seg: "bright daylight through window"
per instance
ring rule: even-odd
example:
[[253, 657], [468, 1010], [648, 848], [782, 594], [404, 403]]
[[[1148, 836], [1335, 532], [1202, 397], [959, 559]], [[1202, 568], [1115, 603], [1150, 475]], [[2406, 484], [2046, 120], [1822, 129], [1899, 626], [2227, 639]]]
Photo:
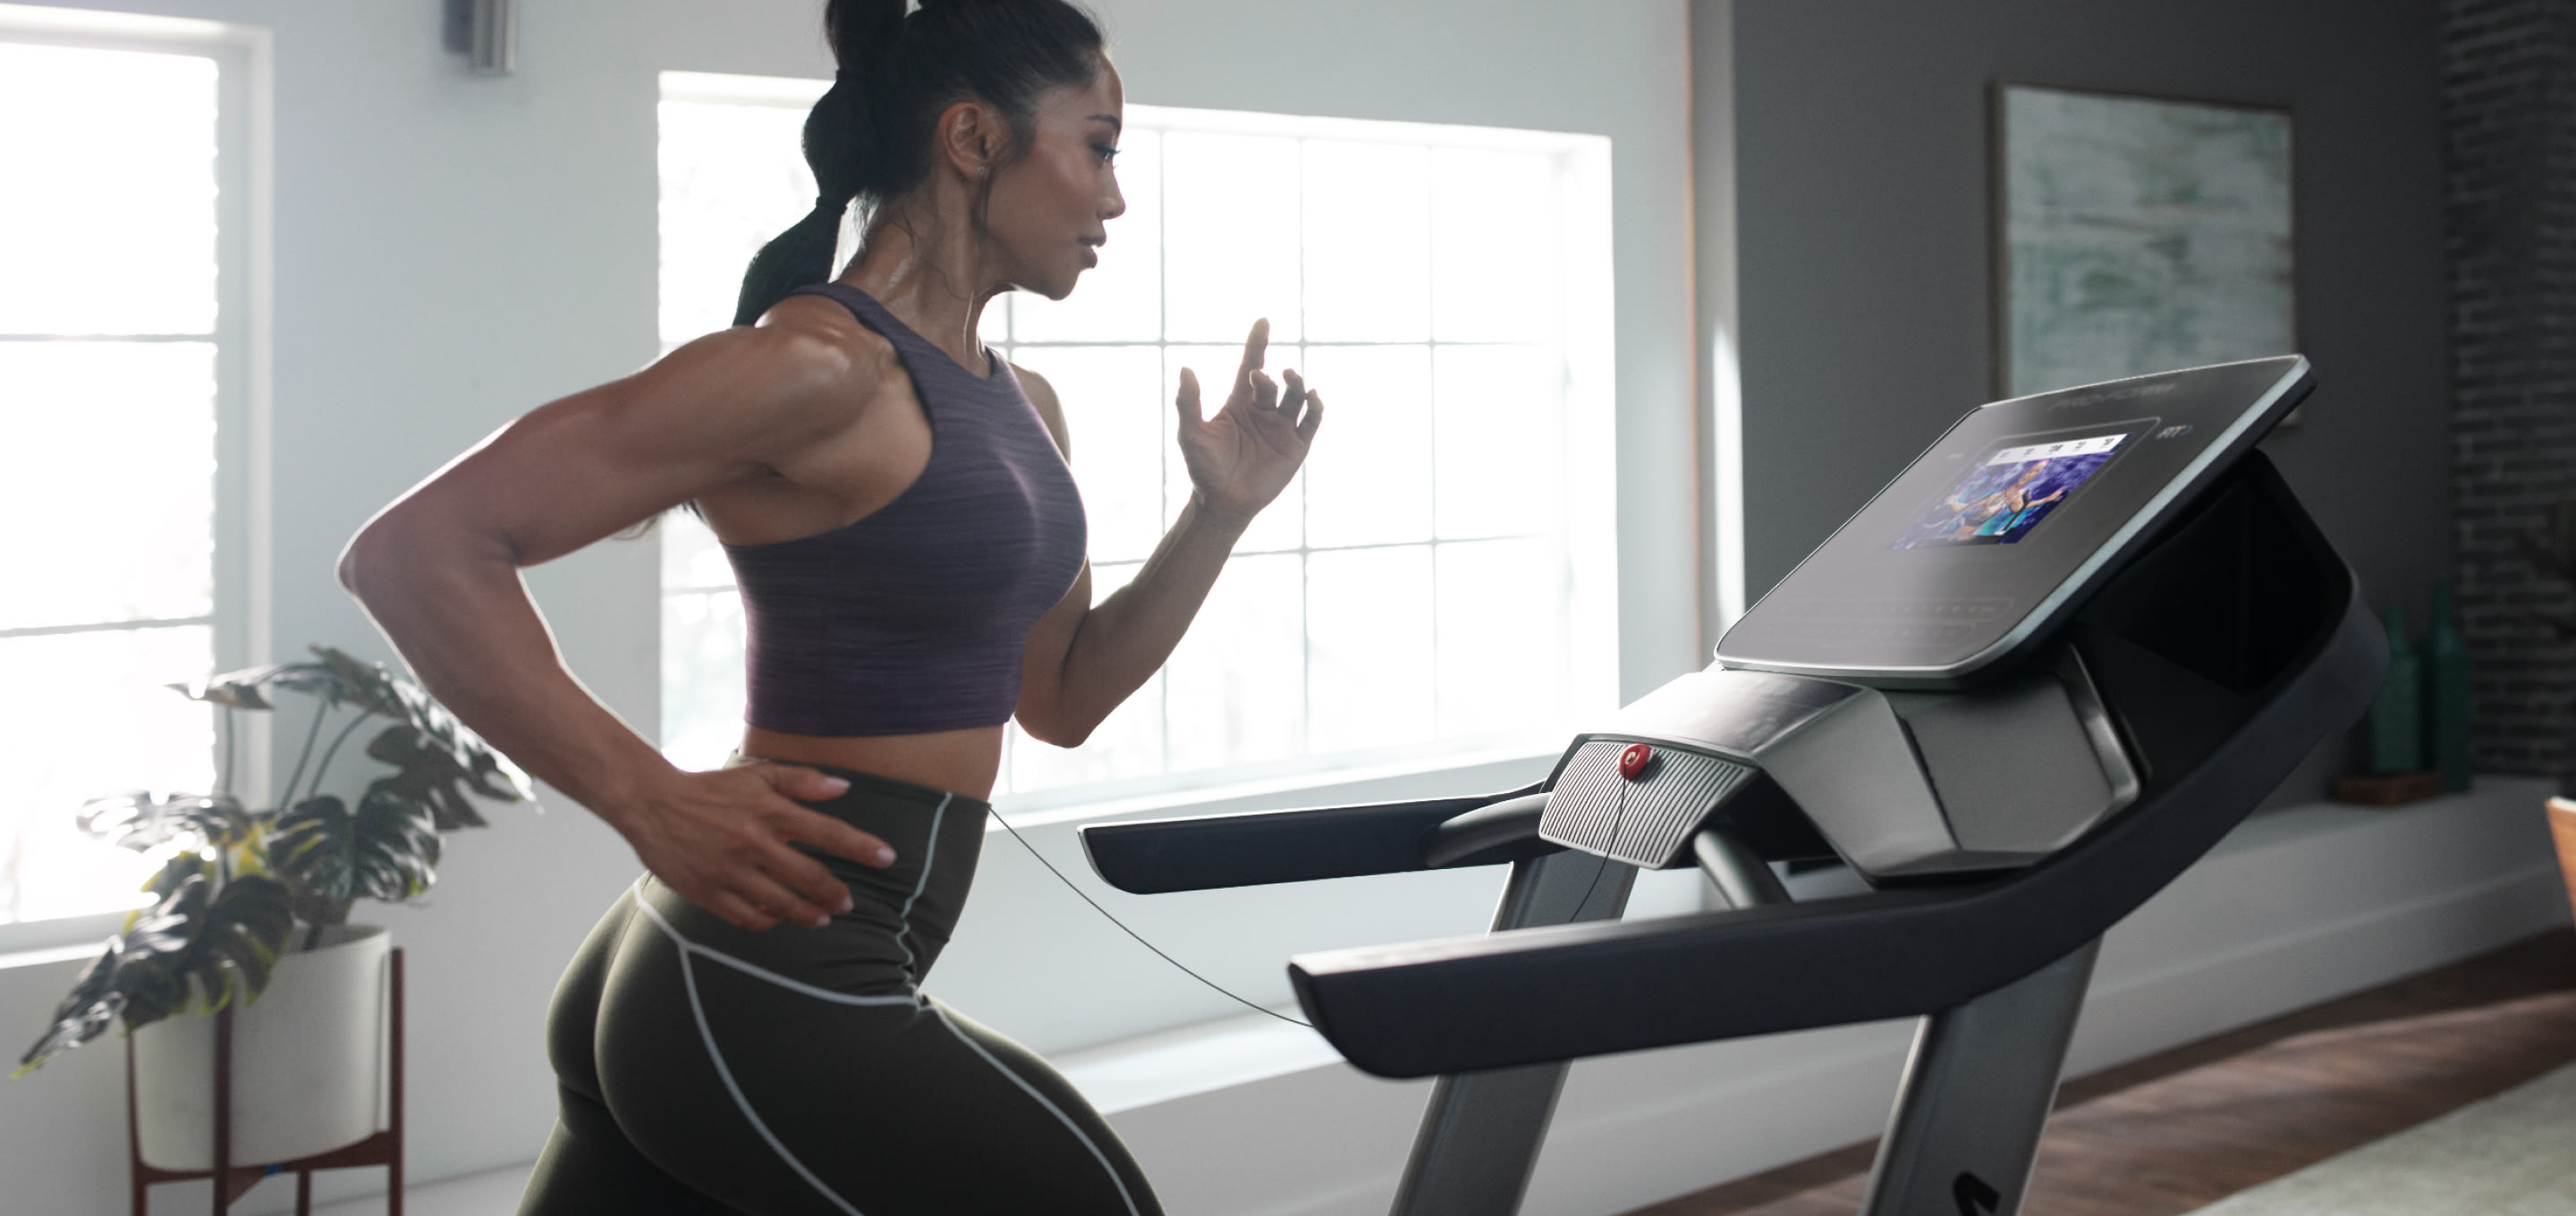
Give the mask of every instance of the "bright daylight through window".
[[44, 121], [0, 122], [0, 160], [11, 184], [0, 192], [0, 434], [0, 678], [0, 918], [0, 923], [90, 914], [134, 905], [150, 859], [96, 844], [74, 830], [74, 815], [85, 799], [127, 788], [206, 792], [214, 778], [215, 725], [209, 710], [162, 687], [209, 674], [232, 619], [220, 577], [218, 426], [240, 350], [240, 319], [222, 310], [224, 229], [218, 189], [224, 67], [212, 56], [15, 41], [0, 34], [0, 114], [44, 114]]
[[[1606, 139], [1553, 134], [1129, 106], [1117, 165], [1129, 212], [1111, 223], [1102, 262], [1064, 303], [1015, 292], [986, 311], [984, 340], [1058, 389], [1090, 522], [1096, 598], [1129, 580], [1189, 497], [1170, 405], [1184, 365], [1221, 396], [1253, 318], [1271, 318], [1270, 369], [1298, 368], [1327, 398], [1329, 413], [1306, 470], [1244, 537], [1196, 624], [1164, 669], [1078, 749], [1059, 750], [1012, 731], [1000, 790], [1026, 806], [1385, 761], [1554, 744], [1564, 713], [1606, 701], [1609, 689], [1577, 673], [1611, 670], [1608, 470]], [[809, 207], [814, 188], [798, 153], [798, 128], [822, 83], [666, 73], [661, 111], [661, 335], [666, 348], [726, 325], [749, 255]], [[663, 529], [663, 750], [688, 767], [718, 764], [742, 729], [741, 612], [722, 551], [695, 518], [674, 512]]]

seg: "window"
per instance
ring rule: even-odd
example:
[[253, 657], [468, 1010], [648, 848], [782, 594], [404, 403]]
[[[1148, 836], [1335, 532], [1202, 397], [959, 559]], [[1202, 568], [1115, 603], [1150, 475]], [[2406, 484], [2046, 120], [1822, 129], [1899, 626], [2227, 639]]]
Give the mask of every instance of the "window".
[[[1326, 428], [1303, 474], [1246, 534], [1190, 634], [1162, 671], [1078, 748], [1064, 751], [1011, 732], [1000, 791], [1021, 809], [1323, 768], [1560, 745], [1564, 715], [1611, 701], [1606, 149], [1599, 137], [1130, 106], [1118, 168], [1130, 211], [1111, 224], [1102, 262], [1062, 304], [1018, 293], [987, 309], [984, 340], [1056, 386], [1074, 438], [1074, 468], [1089, 514], [1096, 600], [1130, 579], [1189, 498], [1170, 403], [1185, 365], [1220, 399], [1254, 317], [1272, 319], [1269, 368], [1297, 367], [1327, 398]], [[670, 74], [662, 110], [663, 338], [668, 346], [724, 325], [749, 254], [811, 204], [795, 133], [820, 85]], [[739, 738], [741, 705], [740, 612], [721, 551], [695, 521], [676, 518], [664, 534], [664, 746], [678, 763], [711, 765]]]
[[72, 819], [83, 800], [120, 789], [207, 791], [215, 781], [217, 726], [210, 711], [163, 688], [242, 660], [246, 650], [245, 441], [249, 371], [247, 59], [211, 24], [101, 15], [85, 29], [62, 25], [56, 11], [0, 8], [0, 138], [11, 188], [0, 192], [0, 460], [0, 688], [0, 886], [0, 923], [45, 920], [130, 908], [149, 861], [80, 837]]

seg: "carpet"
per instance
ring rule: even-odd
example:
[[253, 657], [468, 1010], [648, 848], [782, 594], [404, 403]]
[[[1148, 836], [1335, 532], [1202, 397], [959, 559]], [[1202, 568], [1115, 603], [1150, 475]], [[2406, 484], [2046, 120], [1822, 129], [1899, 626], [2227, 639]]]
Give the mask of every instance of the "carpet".
[[2193, 1216], [2576, 1216], [2576, 1065], [2569, 1065], [2518, 1087], [2199, 1209]]

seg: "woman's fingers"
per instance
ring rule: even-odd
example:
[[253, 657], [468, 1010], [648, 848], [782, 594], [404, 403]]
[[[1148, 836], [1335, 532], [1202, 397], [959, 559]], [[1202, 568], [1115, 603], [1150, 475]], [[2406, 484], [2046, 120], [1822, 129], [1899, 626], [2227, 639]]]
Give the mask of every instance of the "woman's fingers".
[[805, 801], [821, 801], [836, 797], [846, 792], [850, 783], [845, 779], [802, 766], [768, 763], [754, 766], [754, 770], [764, 777], [773, 790], [787, 798]]
[[728, 891], [715, 891], [701, 898], [683, 890], [682, 894], [727, 922], [745, 930], [756, 932], [766, 931], [777, 923], [777, 918], [741, 896]]
[[1192, 369], [1183, 367], [1180, 374], [1180, 384], [1176, 400], [1176, 405], [1183, 423], [1193, 426], [1202, 424], [1204, 420], [1201, 404], [1200, 387]]
[[765, 765], [690, 775], [691, 795], [665, 805], [630, 835], [646, 865], [684, 895], [733, 924], [760, 931], [782, 920], [818, 927], [853, 906], [851, 892], [821, 860], [793, 846], [802, 843], [862, 865], [883, 868], [897, 859], [885, 840], [799, 803], [798, 798], [816, 802], [848, 791], [849, 780], [797, 765]]
[[1279, 386], [1265, 373], [1256, 370], [1251, 376], [1251, 384], [1254, 405], [1261, 410], [1271, 410], [1276, 408], [1279, 400]]
[[1295, 429], [1301, 441], [1311, 443], [1320, 425], [1323, 409], [1323, 402], [1319, 393], [1307, 392], [1305, 399], [1305, 411], [1303, 416], [1297, 423]]
[[[814, 912], [847, 911], [851, 905], [851, 896], [846, 886], [832, 876], [819, 861], [790, 847], [785, 839], [774, 838], [769, 841], [751, 867], [754, 871], [786, 886], [794, 896], [811, 905]], [[765, 905], [784, 913], [788, 910], [781, 906]]]
[[846, 891], [815, 861], [771, 839], [753, 855], [734, 854], [718, 865], [706, 867], [671, 884], [688, 898], [732, 924], [750, 931], [764, 931], [783, 921], [816, 928], [828, 925], [832, 910], [847, 911], [852, 905]]
[[802, 842], [865, 866], [884, 869], [897, 859], [894, 850], [881, 839], [837, 819], [790, 803], [773, 818], [773, 828], [782, 839]]
[[758, 768], [775, 792], [790, 800], [770, 807], [772, 829], [783, 839], [801, 841], [863, 865], [880, 869], [893, 863], [896, 854], [881, 838], [868, 834], [840, 820], [797, 804], [802, 801], [822, 801], [847, 792], [849, 780], [800, 766], [768, 764]]
[[[730, 892], [770, 916], [810, 925], [822, 922], [830, 911], [846, 907], [850, 893], [817, 860], [791, 849], [777, 825], [777, 807], [757, 807], [720, 828], [702, 849], [686, 851], [677, 864], [694, 882], [674, 886], [712, 888], [710, 894]], [[802, 810], [782, 801], [781, 806]]]
[[846, 894], [830, 897], [830, 908], [813, 896], [818, 873], [822, 882], [839, 891], [841, 886], [803, 855], [781, 849], [782, 856], [773, 868], [757, 871], [743, 880], [738, 892], [751, 903], [783, 921], [816, 929], [828, 925], [832, 911], [847, 911], [851, 905]]
[[1260, 318], [1253, 323], [1245, 342], [1243, 358], [1238, 370], [1237, 385], [1245, 383], [1249, 377], [1264, 365], [1270, 328], [1268, 318]]

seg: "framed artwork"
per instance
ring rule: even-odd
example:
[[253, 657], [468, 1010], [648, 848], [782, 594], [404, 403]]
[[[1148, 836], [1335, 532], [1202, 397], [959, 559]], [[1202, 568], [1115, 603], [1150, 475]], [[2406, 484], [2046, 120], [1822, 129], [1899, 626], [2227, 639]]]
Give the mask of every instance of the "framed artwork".
[[2291, 116], [2282, 110], [2001, 83], [1993, 93], [1998, 390], [2008, 397], [2149, 372], [2289, 353], [2297, 349], [2293, 274]]

